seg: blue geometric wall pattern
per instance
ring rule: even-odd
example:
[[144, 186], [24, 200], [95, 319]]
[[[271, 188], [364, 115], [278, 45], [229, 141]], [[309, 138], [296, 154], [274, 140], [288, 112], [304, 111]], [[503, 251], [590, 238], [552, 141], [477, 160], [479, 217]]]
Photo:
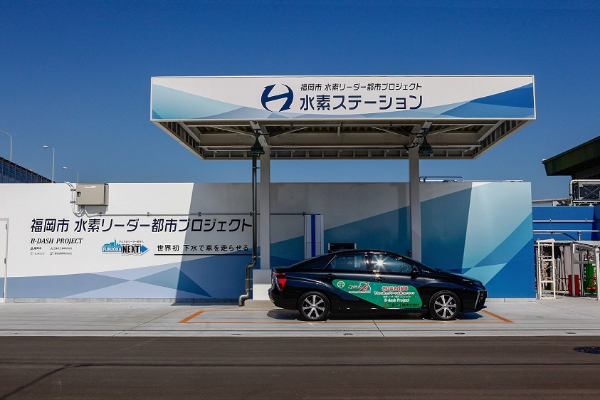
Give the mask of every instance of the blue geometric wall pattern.
[[491, 268], [497, 268], [498, 270], [490, 281], [485, 284], [490, 297], [529, 298], [535, 297], [535, 269], [533, 249], [533, 239], [523, 245], [521, 250], [516, 253], [514, 252], [522, 242], [521, 238], [530, 234], [531, 230], [531, 219], [527, 218], [523, 223], [512, 235], [476, 267], [467, 272], [467, 275], [476, 277], [479, 272], [485, 273], [485, 270]]
[[196, 299], [227, 300], [236, 298], [245, 291], [244, 284], [245, 268], [251, 256], [243, 255], [227, 255], [210, 257], [162, 265], [119, 271], [108, 271], [104, 273], [93, 273], [32, 277], [16, 277], [7, 279], [8, 296], [14, 298], [168, 298], [177, 300]]
[[[534, 269], [532, 211], [530, 185], [521, 183], [517, 184], [499, 184], [487, 183], [473, 187], [471, 197], [462, 268], [464, 274], [481, 280], [484, 284], [494, 288], [490, 293], [490, 297], [535, 297], [534, 284], [531, 282], [531, 290], [524, 292], [513, 285], [515, 281], [529, 280]], [[510, 263], [522, 269], [519, 274], [508, 277], [500, 272]], [[530, 250], [522, 252], [523, 248]]]
[[302, 236], [274, 243], [271, 244], [271, 264], [273, 267], [290, 265], [304, 259], [304, 237]]
[[[421, 205], [422, 221], [422, 258], [424, 263], [434, 268], [461, 273], [482, 280], [488, 289], [490, 298], [533, 298], [535, 294], [532, 211], [530, 184], [499, 182], [495, 183], [462, 183], [426, 184]], [[109, 270], [108, 265], [105, 272], [8, 278], [6, 297], [11, 298], [156, 298], [222, 300], [235, 299], [245, 291], [245, 267], [251, 260], [250, 254], [232, 254], [201, 258], [123, 270]], [[403, 201], [408, 185], [399, 184], [393, 197], [379, 197], [379, 213], [353, 222], [351, 213], [338, 215], [338, 225], [324, 230], [325, 249], [330, 242], [355, 242], [359, 248], [381, 249], [408, 255], [411, 248], [409, 225], [410, 210]], [[287, 265], [302, 259], [304, 252], [304, 237], [298, 236], [272, 243], [272, 266]], [[358, 204], [365, 189], [361, 185], [347, 201], [351, 204]], [[323, 214], [327, 225], [327, 213], [339, 209], [339, 205], [322, 203]], [[594, 212], [593, 217], [596, 230], [598, 209], [590, 207]], [[369, 207], [368, 200], [363, 207]]]
[[428, 200], [421, 203], [422, 237], [422, 260], [424, 264], [450, 272], [462, 273], [463, 261], [469, 210], [471, 198], [471, 188]]
[[[488, 289], [490, 298], [534, 298], [535, 294], [531, 193], [530, 185], [526, 183], [487, 183], [468, 185], [466, 189], [447, 194], [441, 185], [439, 196], [421, 203], [422, 224], [422, 262], [429, 266], [450, 272], [459, 273], [481, 280]], [[357, 248], [386, 250], [406, 255], [410, 249], [409, 207], [399, 209], [325, 230], [325, 244], [332, 242], [357, 242]], [[297, 237], [283, 242], [271, 244], [280, 265], [288, 265], [301, 259], [303, 252], [303, 237]], [[285, 263], [284, 254], [295, 254], [294, 258]]]
[[409, 207], [402, 208], [333, 228], [325, 230], [325, 243], [338, 242], [345, 243], [356, 243], [357, 248], [366, 249], [387, 250], [400, 254], [407, 255], [410, 249], [409, 214]]

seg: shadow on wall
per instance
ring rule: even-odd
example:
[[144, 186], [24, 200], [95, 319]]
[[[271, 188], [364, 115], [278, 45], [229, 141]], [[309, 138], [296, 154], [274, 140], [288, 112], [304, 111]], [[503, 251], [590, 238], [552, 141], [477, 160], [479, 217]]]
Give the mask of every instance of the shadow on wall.
[[192, 223], [186, 234], [182, 250], [181, 262], [177, 272], [177, 281], [172, 283], [176, 293], [176, 302], [206, 302], [210, 303], [227, 302], [237, 302], [238, 297], [245, 292], [245, 268], [252, 260], [251, 254], [252, 250], [251, 185], [245, 184], [214, 185], [211, 190], [211, 196], [206, 196], [207, 184], [194, 184], [189, 213], [197, 216], [190, 215]]

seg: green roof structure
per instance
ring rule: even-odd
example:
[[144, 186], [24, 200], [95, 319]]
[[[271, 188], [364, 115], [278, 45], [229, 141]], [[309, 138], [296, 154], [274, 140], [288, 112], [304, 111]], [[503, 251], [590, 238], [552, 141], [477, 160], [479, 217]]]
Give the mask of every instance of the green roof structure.
[[591, 140], [572, 149], [568, 150], [549, 159], [543, 161], [547, 176], [554, 176], [569, 175], [574, 179], [600, 179], [600, 136]]

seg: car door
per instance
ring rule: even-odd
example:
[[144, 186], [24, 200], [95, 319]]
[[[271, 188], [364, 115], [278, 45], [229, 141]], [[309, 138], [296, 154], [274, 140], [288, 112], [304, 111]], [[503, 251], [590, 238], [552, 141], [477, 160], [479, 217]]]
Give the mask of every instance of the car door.
[[333, 288], [335, 296], [336, 308], [344, 309], [348, 308], [355, 309], [372, 307], [368, 300], [369, 295], [371, 294], [375, 276], [368, 261], [366, 252], [350, 252], [336, 255], [327, 266], [325, 270], [325, 279]]
[[375, 304], [383, 308], [390, 309], [420, 309], [424, 306], [423, 300], [418, 292], [423, 284], [423, 280], [418, 273], [418, 267], [408, 260], [394, 254], [383, 252], [371, 252], [369, 261], [373, 269], [375, 282], [372, 286]]

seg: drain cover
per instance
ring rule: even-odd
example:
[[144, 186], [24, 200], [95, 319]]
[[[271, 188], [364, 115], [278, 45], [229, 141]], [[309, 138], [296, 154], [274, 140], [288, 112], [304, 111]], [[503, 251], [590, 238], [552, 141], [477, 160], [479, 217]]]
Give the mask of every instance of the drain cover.
[[579, 347], [574, 349], [575, 351], [584, 353], [595, 354], [600, 354], [600, 347]]

